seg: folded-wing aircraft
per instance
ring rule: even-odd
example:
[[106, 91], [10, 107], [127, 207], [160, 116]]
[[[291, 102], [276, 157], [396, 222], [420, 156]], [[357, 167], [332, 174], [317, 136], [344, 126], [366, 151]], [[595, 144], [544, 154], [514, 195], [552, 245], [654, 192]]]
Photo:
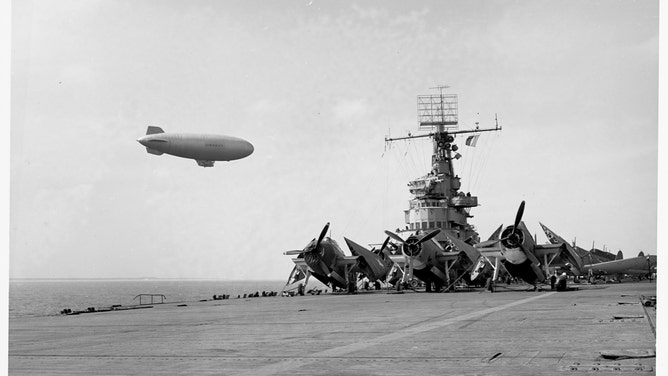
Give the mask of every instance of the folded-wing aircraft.
[[583, 249], [575, 244], [571, 245], [560, 236], [543, 224], [544, 223], [539, 222], [549, 242], [553, 244], [564, 244], [567, 250], [567, 256], [563, 262], [560, 260], [556, 260], [556, 263], [563, 269], [571, 271], [575, 275], [580, 275], [588, 273], [584, 268], [585, 264], [591, 264], [623, 258], [621, 251], [616, 255], [611, 253], [593, 249], [590, 251]]
[[498, 261], [502, 264], [511, 276], [521, 279], [537, 288], [537, 284], [545, 281], [548, 274], [547, 267], [550, 263], [550, 259], [566, 250], [563, 244], [557, 244], [537, 245], [526, 226], [521, 220], [524, 212], [525, 203], [523, 200], [516, 215], [514, 224], [503, 229], [498, 240], [490, 240], [474, 245], [486, 257], [494, 257], [498, 260], [495, 270], [495, 275], [498, 271]]
[[564, 243], [569, 251], [576, 254], [581, 262], [577, 266], [581, 274], [585, 274], [602, 275], [600, 274], [613, 275], [628, 274], [642, 276], [652, 273], [656, 266], [656, 255], [651, 255], [645, 256], [642, 252], [636, 257], [624, 259], [621, 251], [615, 254], [595, 249], [588, 251], [574, 245], [570, 246], [560, 236], [543, 224], [540, 224], [548, 239], [553, 244], [560, 243]]
[[304, 249], [284, 252], [285, 255], [298, 255], [292, 260], [296, 264], [293, 275], [298, 268], [305, 272], [307, 276], [312, 275], [324, 284], [333, 288], [336, 287], [346, 289], [350, 292], [354, 291], [356, 281], [353, 268], [357, 262], [358, 257], [346, 256], [336, 242], [332, 239], [326, 236], [330, 225], [328, 222], [322, 230], [318, 238], [308, 243]]
[[368, 281], [385, 280], [395, 264], [386, 248], [389, 238], [385, 242], [379, 251], [370, 251], [349, 239], [344, 238], [353, 255], [349, 256], [345, 255], [337, 243], [326, 235], [329, 228], [329, 223], [327, 223], [317, 239], [313, 239], [304, 249], [284, 252], [287, 255], [298, 255], [293, 260], [295, 266], [287, 284], [293, 283], [304, 277], [313, 276], [324, 284], [334, 287], [346, 288], [350, 293], [354, 291], [357, 280], [356, 276], [359, 272], [370, 280]]
[[354, 269], [366, 277], [370, 282], [381, 281], [389, 283], [394, 283], [393, 279], [397, 273], [391, 273], [396, 270], [403, 270], [404, 257], [392, 255], [388, 249], [389, 237], [385, 240], [380, 249], [376, 251], [374, 248], [370, 250], [345, 237], [344, 238], [353, 256], [358, 257], [357, 262]]
[[641, 252], [639, 256], [635, 257], [584, 265], [584, 270], [594, 275], [625, 275], [623, 274], [634, 275], [642, 277], [647, 277], [652, 273], [656, 271], [657, 260], [656, 255], [650, 255], [646, 256]]
[[432, 283], [436, 291], [440, 291], [442, 288], [450, 283], [449, 270], [452, 264], [462, 257], [463, 252], [458, 251], [452, 252], [447, 252], [434, 238], [441, 230], [437, 229], [428, 233], [418, 233], [409, 236], [405, 239], [398, 235], [390, 231], [384, 231], [387, 235], [400, 244], [407, 268], [404, 273], [403, 283], [411, 282], [413, 275], [426, 283], [426, 292], [432, 292]]
[[446, 231], [442, 231], [441, 236], [442, 239], [441, 243], [448, 254], [455, 252], [462, 255], [452, 264], [451, 269], [455, 270], [455, 274], [462, 279], [468, 284], [477, 279], [487, 275], [494, 265], [489, 263], [483, 255], [472, 245], [454, 236]]

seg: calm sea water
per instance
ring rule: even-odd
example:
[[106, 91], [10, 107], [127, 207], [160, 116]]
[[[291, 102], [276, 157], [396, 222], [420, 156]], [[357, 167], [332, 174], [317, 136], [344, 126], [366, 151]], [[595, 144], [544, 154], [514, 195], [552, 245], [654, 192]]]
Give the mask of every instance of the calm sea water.
[[84, 310], [89, 307], [107, 307], [117, 304], [125, 306], [139, 303], [139, 299], [133, 299], [139, 294], [162, 294], [166, 296], [166, 302], [198, 301], [204, 299], [211, 299], [213, 295], [229, 294], [231, 299], [235, 298], [239, 295], [265, 291], [273, 291], [280, 292], [286, 281], [233, 281], [211, 280], [169, 280], [165, 279], [133, 280], [9, 280], [9, 319], [17, 317], [59, 315], [61, 310], [67, 308], [74, 310]]

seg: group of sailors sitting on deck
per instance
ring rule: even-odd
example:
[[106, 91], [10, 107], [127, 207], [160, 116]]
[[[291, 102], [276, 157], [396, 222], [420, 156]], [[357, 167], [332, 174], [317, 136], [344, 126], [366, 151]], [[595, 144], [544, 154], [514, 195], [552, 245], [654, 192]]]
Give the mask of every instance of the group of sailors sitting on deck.
[[[252, 293], [240, 295], [237, 296], [237, 299], [244, 298], [262, 297], [266, 297], [277, 296], [277, 292], [273, 291], [263, 291], [260, 295], [260, 291], [256, 291], [255, 293]], [[214, 294], [213, 296], [213, 300], [223, 300], [230, 299], [230, 295], [218, 295]]]
[[[292, 297], [296, 295], [305, 296], [305, 287], [303, 283], [300, 283], [297, 288], [297, 289], [296, 293], [294, 290], [288, 291], [283, 291], [282, 294], [283, 297]], [[312, 288], [307, 291], [306, 292], [307, 293], [313, 295], [320, 295], [322, 292], [327, 293], [328, 290], [326, 288], [325, 290]]]

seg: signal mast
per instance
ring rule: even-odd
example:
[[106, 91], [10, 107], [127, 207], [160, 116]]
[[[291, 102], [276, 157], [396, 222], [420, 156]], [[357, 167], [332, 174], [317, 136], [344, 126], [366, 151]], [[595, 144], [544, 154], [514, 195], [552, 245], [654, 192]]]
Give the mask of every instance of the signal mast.
[[[454, 142], [458, 135], [471, 134], [465, 142], [473, 147], [480, 133], [501, 130], [497, 119], [495, 128], [466, 130], [459, 130], [458, 113], [458, 94], [444, 94], [443, 90], [449, 86], [439, 86], [430, 89], [439, 89], [439, 95], [421, 95], [417, 96], [418, 123], [420, 131], [429, 131], [428, 134], [416, 135], [394, 138], [385, 137], [386, 143], [402, 140], [429, 137], [433, 139], [432, 170], [426, 175], [409, 182], [409, 191], [413, 196], [409, 201], [409, 207], [405, 212], [405, 229], [397, 229], [398, 233], [419, 231], [428, 232], [437, 229], [472, 245], [479, 242], [479, 235], [473, 226], [466, 221], [474, 216], [470, 215], [470, 208], [478, 206], [478, 198], [469, 193], [465, 194], [459, 191], [461, 184], [460, 178], [454, 173], [453, 160], [462, 157], [458, 152], [459, 148]], [[449, 249], [448, 238], [440, 232], [435, 239], [446, 249]]]

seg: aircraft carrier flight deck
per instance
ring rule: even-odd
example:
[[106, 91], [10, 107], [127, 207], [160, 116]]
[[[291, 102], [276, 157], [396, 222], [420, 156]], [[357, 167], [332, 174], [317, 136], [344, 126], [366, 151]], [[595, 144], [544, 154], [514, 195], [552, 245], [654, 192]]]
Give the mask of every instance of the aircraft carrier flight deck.
[[597, 374], [656, 375], [655, 342], [656, 309], [644, 299], [656, 296], [656, 282], [646, 281], [639, 282], [579, 286], [577, 291], [524, 291], [520, 288], [500, 289], [493, 293], [481, 289], [468, 292], [430, 293], [407, 291], [402, 294], [383, 292], [348, 294], [333, 294], [201, 301], [184, 304], [155, 304], [149, 309], [12, 319], [9, 323], [9, 375], [122, 375], [135, 374], [158, 375], [190, 374], [207, 375], [511, 375]]

